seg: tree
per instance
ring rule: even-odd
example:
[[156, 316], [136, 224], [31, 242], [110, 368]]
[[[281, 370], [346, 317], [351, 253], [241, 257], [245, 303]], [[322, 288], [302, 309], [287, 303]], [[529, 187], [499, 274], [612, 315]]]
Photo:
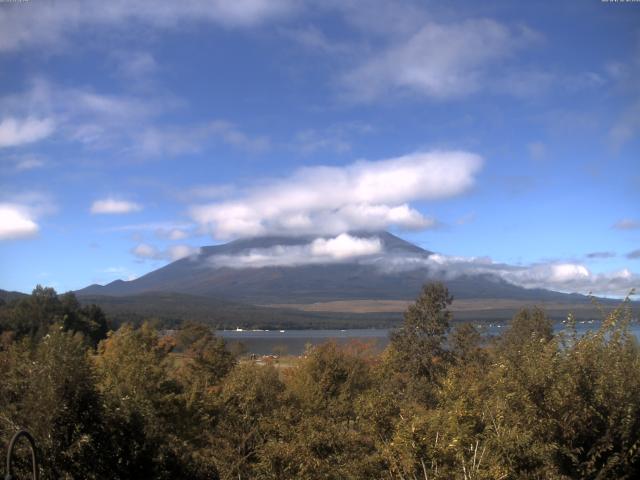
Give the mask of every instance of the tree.
[[107, 470], [102, 402], [96, 387], [95, 376], [87, 354], [87, 347], [81, 335], [63, 331], [60, 325], [54, 325], [46, 336], [35, 345], [28, 339], [14, 344], [6, 351], [0, 353], [0, 367], [3, 380], [0, 386], [0, 409], [2, 413], [2, 437], [6, 444], [10, 435], [20, 428], [27, 428], [34, 436], [41, 454], [42, 473], [41, 478], [57, 479], [62, 478], [104, 478]]
[[53, 288], [42, 287], [38, 285], [28, 297], [15, 301], [1, 309], [0, 321], [2, 332], [13, 332], [16, 339], [28, 336], [37, 339], [44, 337], [48, 332], [51, 325], [57, 323], [62, 325], [65, 331], [79, 332], [83, 334], [88, 344], [95, 348], [100, 340], [104, 339], [108, 330], [105, 314], [97, 305], [81, 306], [74, 293], [69, 292], [59, 296]]
[[260, 452], [266, 440], [269, 419], [281, 404], [281, 397], [284, 387], [275, 368], [271, 365], [259, 366], [249, 363], [237, 364], [224, 380], [220, 394], [217, 398], [218, 414], [214, 421], [214, 428], [209, 431], [209, 451], [204, 454], [212, 458], [217, 468], [221, 479], [247, 479], [256, 478], [255, 469], [260, 457]]
[[236, 362], [234, 355], [227, 350], [225, 341], [214, 334], [210, 327], [195, 323], [188, 323], [176, 334], [176, 346], [184, 353], [184, 362], [182, 366], [183, 380], [201, 390], [205, 391], [211, 386], [215, 385], [232, 369]]
[[392, 370], [401, 375], [401, 385], [395, 385], [402, 391], [406, 390], [409, 396], [428, 404], [433, 403], [434, 399], [434, 390], [451, 360], [451, 353], [446, 346], [447, 334], [450, 328], [449, 324], [452, 317], [447, 308], [453, 300], [446, 287], [440, 282], [426, 284], [416, 302], [408, 307], [404, 314], [404, 322], [402, 327], [391, 335], [390, 350], [387, 358]]
[[138, 330], [126, 324], [99, 344], [96, 364], [99, 381], [98, 385], [108, 408], [114, 454], [118, 461], [113, 474], [113, 478], [164, 478], [189, 477], [181, 460], [182, 455], [189, 456], [181, 448], [183, 431], [191, 426], [182, 416], [186, 410], [180, 385], [170, 374], [169, 351], [161, 341], [156, 330], [144, 323]]

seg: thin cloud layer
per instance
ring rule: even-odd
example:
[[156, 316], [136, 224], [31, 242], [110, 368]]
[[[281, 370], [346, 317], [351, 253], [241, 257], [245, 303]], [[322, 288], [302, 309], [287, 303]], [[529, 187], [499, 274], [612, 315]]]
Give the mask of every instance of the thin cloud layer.
[[640, 221], [634, 219], [627, 218], [617, 221], [613, 226], [614, 229], [623, 230], [631, 230], [640, 229]]
[[90, 210], [92, 214], [125, 214], [140, 211], [143, 207], [138, 203], [112, 198], [107, 198], [100, 200], [94, 201]]
[[615, 252], [606, 251], [602, 251], [600, 252], [592, 252], [585, 255], [586, 258], [591, 259], [605, 259], [617, 257]]
[[271, 148], [270, 138], [265, 135], [255, 135], [226, 120], [218, 118], [208, 121], [178, 125], [171, 122], [160, 122], [162, 118], [173, 114], [183, 105], [182, 100], [166, 93], [143, 95], [99, 92], [88, 88], [67, 88], [52, 84], [40, 78], [32, 81], [30, 87], [25, 90], [0, 97], [0, 111], [7, 113], [4, 118], [0, 117], [0, 148], [30, 145], [54, 135], [58, 139], [95, 151], [116, 148], [119, 153], [141, 159], [152, 157], [169, 157], [197, 153], [216, 144], [223, 144], [232, 148], [255, 154], [263, 153]]
[[200, 251], [200, 248], [187, 245], [173, 245], [164, 250], [161, 250], [152, 245], [144, 243], [140, 243], [131, 250], [134, 256], [142, 260], [162, 260], [175, 261], [180, 259], [197, 255]]
[[52, 120], [48, 118], [40, 118], [28, 117], [22, 120], [8, 116], [0, 121], [0, 148], [5, 147], [14, 147], [42, 140], [52, 134], [54, 130], [54, 124]]
[[63, 43], [68, 35], [80, 28], [91, 28], [108, 26], [125, 29], [132, 21], [153, 26], [157, 28], [172, 29], [185, 22], [205, 22], [230, 27], [249, 27], [287, 15], [295, 9], [296, 2], [289, 0], [236, 0], [232, 2], [224, 0], [184, 0], [177, 2], [171, 1], [141, 0], [134, 2], [123, 0], [115, 0], [93, 4], [89, 9], [82, 0], [64, 0], [55, 2], [29, 2], [25, 5], [10, 5], [0, 11], [0, 51], [11, 51], [34, 45], [44, 44], [53, 45]]
[[418, 153], [376, 162], [362, 161], [342, 167], [319, 166], [300, 169], [286, 179], [273, 181], [262, 186], [251, 189], [235, 200], [192, 206], [190, 212], [191, 218], [216, 238], [224, 239], [272, 234], [287, 235], [332, 235], [357, 230], [373, 231], [393, 227], [408, 229], [425, 229], [435, 225], [435, 220], [424, 215], [409, 205], [411, 201], [440, 199], [462, 194], [474, 185], [476, 176], [482, 165], [482, 159], [478, 155], [462, 151], [436, 151], [424, 153]]
[[495, 63], [508, 57], [521, 47], [530, 44], [537, 36], [528, 29], [515, 30], [491, 19], [477, 19], [451, 24], [428, 22], [414, 33], [381, 53], [370, 58], [344, 76], [344, 83], [350, 91], [350, 95], [357, 100], [369, 101], [394, 91], [406, 91], [434, 98], [442, 99], [464, 96], [478, 91], [490, 85], [488, 71]]

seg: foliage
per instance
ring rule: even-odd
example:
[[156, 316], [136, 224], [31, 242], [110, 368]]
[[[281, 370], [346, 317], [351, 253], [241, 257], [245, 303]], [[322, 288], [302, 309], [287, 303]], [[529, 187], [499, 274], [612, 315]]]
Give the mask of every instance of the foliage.
[[403, 326], [394, 333], [387, 349], [379, 355], [364, 343], [341, 346], [331, 342], [308, 349], [303, 357], [276, 363], [237, 357], [208, 327], [190, 322], [171, 334], [157, 331], [152, 324], [126, 325], [104, 336], [104, 316], [98, 308], [80, 306], [73, 295], [61, 295], [38, 286], [31, 297], [12, 300], [0, 307], [3, 346], [0, 350], [0, 436], [5, 443], [18, 428], [26, 428], [34, 434], [41, 453], [43, 478], [127, 479], [132, 478], [246, 479], [351, 479], [374, 478], [405, 479], [631, 479], [640, 477], [640, 346], [629, 330], [633, 317], [628, 301], [606, 316], [597, 330], [578, 336], [571, 316], [563, 333], [554, 334], [551, 321], [542, 309], [522, 309], [502, 335], [488, 340], [475, 326], [464, 324], [451, 331], [450, 296], [442, 284], [430, 284], [406, 312]]
[[108, 329], [106, 317], [102, 310], [94, 304], [81, 306], [74, 294], [70, 292], [59, 296], [53, 288], [48, 288], [37, 285], [30, 296], [20, 297], [6, 304], [0, 306], [0, 330], [4, 337], [21, 338], [28, 336], [36, 339], [44, 337], [48, 333], [50, 326], [56, 323], [61, 324], [66, 331], [79, 332], [83, 334], [88, 344], [95, 347], [99, 341], [106, 337]]
[[420, 295], [414, 304], [410, 305], [404, 315], [404, 325], [397, 331], [392, 333], [388, 358], [389, 366], [401, 381], [401, 385], [395, 387], [401, 392], [406, 391], [409, 398], [432, 403], [438, 384], [451, 360], [451, 353], [445, 345], [450, 326], [451, 314], [447, 309], [453, 300], [445, 286], [441, 282], [426, 284]]

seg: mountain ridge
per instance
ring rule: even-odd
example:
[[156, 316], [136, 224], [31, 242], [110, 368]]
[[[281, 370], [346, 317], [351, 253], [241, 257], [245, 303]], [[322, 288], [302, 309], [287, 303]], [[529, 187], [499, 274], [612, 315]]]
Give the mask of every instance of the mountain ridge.
[[[169, 292], [203, 296], [252, 304], [306, 303], [340, 300], [369, 299], [394, 300], [409, 300], [416, 297], [424, 283], [431, 280], [443, 280], [455, 298], [502, 298], [518, 300], [561, 301], [572, 303], [585, 303], [589, 299], [586, 295], [562, 293], [543, 289], [529, 289], [512, 284], [497, 276], [485, 273], [460, 275], [449, 278], [445, 267], [439, 273], [420, 268], [395, 272], [381, 270], [374, 265], [354, 261], [296, 265], [234, 268], [226, 266], [214, 267], [210, 258], [220, 255], [232, 256], [262, 249], [306, 245], [316, 237], [305, 236], [297, 237], [269, 236], [235, 240], [225, 244], [202, 247], [197, 255], [172, 262], [131, 281], [117, 280], [103, 286], [94, 284], [76, 291], [79, 296], [94, 295], [119, 296], [136, 295], [148, 292]], [[385, 255], [408, 255], [427, 258], [434, 253], [404, 240], [388, 232], [352, 232], [359, 237], [380, 239]]]

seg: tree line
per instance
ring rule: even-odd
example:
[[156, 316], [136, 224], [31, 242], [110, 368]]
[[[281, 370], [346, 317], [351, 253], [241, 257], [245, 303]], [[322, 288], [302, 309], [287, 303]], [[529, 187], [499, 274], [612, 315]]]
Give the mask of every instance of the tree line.
[[640, 478], [640, 347], [629, 329], [633, 319], [627, 302], [606, 315], [597, 330], [578, 336], [570, 316], [564, 334], [554, 334], [551, 321], [541, 309], [521, 310], [501, 336], [488, 340], [470, 323], [452, 327], [451, 298], [444, 284], [426, 284], [416, 302], [405, 311], [403, 326], [392, 333], [389, 346], [380, 354], [363, 342], [340, 346], [330, 342], [311, 348], [291, 365], [260, 364], [235, 354], [207, 326], [189, 322], [171, 335], [164, 335], [147, 322], [137, 328], [127, 324], [110, 332], [103, 312], [96, 306], [80, 306], [72, 294], [57, 295], [53, 289], [37, 287], [31, 296], [0, 305], [0, 436], [5, 446], [15, 431], [26, 427], [37, 440], [41, 461], [41, 479], [170, 479], [622, 479]]

